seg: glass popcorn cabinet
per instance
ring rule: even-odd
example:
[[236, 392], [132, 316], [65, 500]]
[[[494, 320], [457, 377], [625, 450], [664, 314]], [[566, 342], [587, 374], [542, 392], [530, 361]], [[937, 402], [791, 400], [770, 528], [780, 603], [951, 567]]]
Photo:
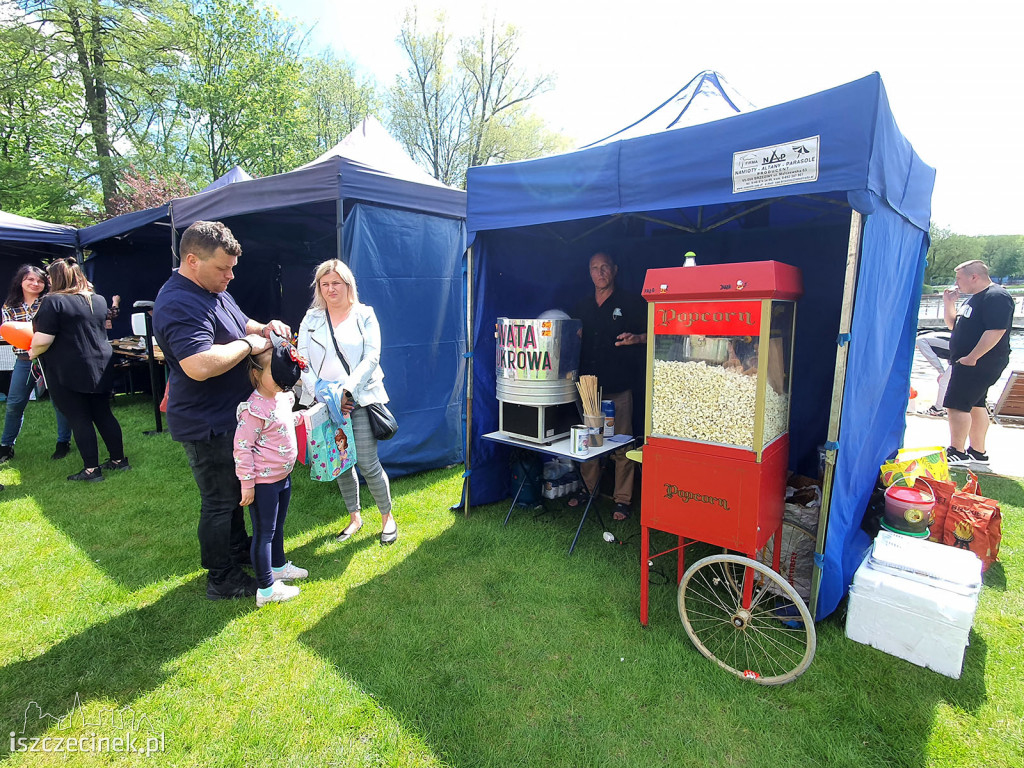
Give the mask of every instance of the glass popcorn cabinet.
[[[653, 556], [678, 552], [680, 613], [688, 633], [700, 651], [734, 673], [768, 682], [781, 682], [803, 672], [778, 668], [774, 659], [763, 660], [759, 669], [741, 639], [754, 637], [757, 591], [769, 583], [779, 587], [772, 592], [774, 605], [789, 585], [770, 569], [753, 559], [774, 536], [777, 553], [784, 508], [796, 301], [803, 294], [800, 270], [776, 261], [648, 270], [642, 294], [648, 302], [647, 375], [641, 516], [641, 623], [647, 625], [650, 528], [679, 536], [678, 546]], [[707, 599], [713, 613], [732, 606], [724, 620], [742, 635], [738, 639], [720, 640], [714, 625], [701, 632], [693, 620], [693, 602]], [[721, 555], [696, 562], [684, 575], [684, 547], [698, 540], [745, 556]], [[794, 591], [798, 605], [790, 605], [785, 612], [804, 616], [808, 611]], [[788, 654], [803, 660], [805, 648], [798, 643]], [[809, 614], [800, 631], [814, 636]], [[720, 657], [741, 652], [745, 655], [726, 663]], [[695, 615], [706, 618], [710, 608], [704, 604]], [[725, 643], [720, 650], [710, 649], [715, 642]]]

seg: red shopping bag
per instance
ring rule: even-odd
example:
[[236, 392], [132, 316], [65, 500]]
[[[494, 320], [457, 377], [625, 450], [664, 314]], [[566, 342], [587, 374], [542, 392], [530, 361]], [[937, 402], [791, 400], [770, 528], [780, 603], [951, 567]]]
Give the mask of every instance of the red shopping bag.
[[982, 571], [986, 570], [997, 560], [1001, 541], [1001, 513], [999, 502], [976, 494], [956, 491], [952, 496], [944, 524], [943, 544], [969, 550], [975, 553], [982, 562]]
[[306, 464], [307, 442], [308, 440], [305, 419], [302, 419], [296, 426], [297, 457], [297, 461], [304, 465]]

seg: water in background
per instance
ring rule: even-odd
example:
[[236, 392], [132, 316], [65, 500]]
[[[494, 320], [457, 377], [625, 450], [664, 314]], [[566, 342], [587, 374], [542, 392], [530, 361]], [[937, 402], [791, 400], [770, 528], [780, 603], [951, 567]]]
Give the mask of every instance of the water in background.
[[[924, 358], [915, 347], [915, 351], [911, 378], [913, 386], [919, 391], [917, 410], [922, 411], [934, 401], [937, 391], [937, 380], [938, 372]], [[991, 403], [997, 402], [1011, 373], [1015, 370], [1024, 370], [1024, 331], [1011, 331], [1010, 340], [1011, 349], [1009, 362], [1000, 379], [989, 391], [987, 400]]]

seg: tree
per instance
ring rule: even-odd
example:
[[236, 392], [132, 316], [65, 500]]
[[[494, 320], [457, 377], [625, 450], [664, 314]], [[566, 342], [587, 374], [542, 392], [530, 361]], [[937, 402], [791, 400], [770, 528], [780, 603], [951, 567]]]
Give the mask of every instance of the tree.
[[186, 180], [179, 176], [164, 176], [148, 175], [133, 166], [121, 172], [120, 185], [122, 192], [115, 197], [113, 215], [117, 215], [156, 207], [164, 204], [173, 199], [191, 195], [193, 191]]
[[93, 152], [94, 172], [99, 180], [104, 207], [110, 212], [117, 192], [116, 143], [126, 135], [144, 111], [139, 106], [153, 102], [153, 73], [171, 66], [173, 58], [165, 21], [166, 3], [162, 0], [20, 0], [27, 14], [23, 22], [35, 27], [47, 41], [49, 58], [54, 64], [58, 78], [74, 77], [82, 84], [77, 105], [82, 124], [88, 129]]
[[565, 145], [561, 138], [546, 129], [543, 121], [529, 113], [529, 101], [552, 85], [550, 76], [530, 76], [519, 66], [519, 31], [511, 24], [500, 25], [495, 17], [481, 27], [478, 36], [461, 40], [457, 53], [453, 54], [444, 14], [437, 15], [431, 28], [421, 30], [415, 8], [407, 11], [398, 40], [410, 63], [406, 73], [398, 77], [387, 98], [391, 115], [390, 128], [406, 149], [438, 179], [450, 185], [464, 185], [469, 166], [534, 157]]
[[953, 233], [933, 225], [930, 230], [931, 244], [928, 252], [924, 283], [931, 284], [944, 281], [951, 281], [956, 266], [962, 262], [983, 257], [982, 239]]
[[464, 86], [448, 68], [446, 54], [451, 38], [446, 29], [446, 19], [443, 13], [436, 15], [433, 29], [422, 33], [419, 27], [417, 10], [406, 11], [398, 41], [410, 62], [405, 77], [399, 76], [389, 95], [392, 132], [416, 160], [425, 166], [433, 176], [446, 184], [456, 184], [464, 171], [458, 162], [466, 140], [467, 118]]
[[347, 61], [337, 59], [328, 51], [323, 51], [317, 56], [303, 60], [301, 90], [301, 106], [304, 117], [303, 122], [309, 133], [307, 140], [318, 154], [330, 149], [355, 128], [363, 118], [378, 111], [379, 103], [375, 85], [368, 79], [359, 80], [355, 66]]
[[215, 179], [237, 164], [258, 175], [269, 175], [293, 169], [303, 156], [303, 120], [299, 107], [302, 69], [300, 57], [302, 41], [295, 27], [271, 10], [237, 0], [192, 0], [191, 11], [181, 22], [181, 33], [185, 59], [177, 77], [177, 92], [190, 118], [189, 146], [204, 172]]
[[45, 38], [38, 31], [18, 20], [21, 11], [8, 4], [0, 4], [0, 111], [5, 117], [0, 123], [0, 209], [28, 216], [59, 221], [71, 220], [73, 207], [78, 198], [76, 191], [89, 172], [80, 151], [83, 141], [75, 115], [66, 105], [76, 100], [75, 81], [61, 81], [47, 55]]
[[982, 258], [990, 268], [990, 272], [993, 277], [1003, 277], [1024, 276], [1024, 236], [1014, 235], [983, 237]]
[[477, 37], [462, 39], [458, 60], [460, 69], [465, 73], [470, 86], [466, 91], [470, 128], [466, 151], [467, 167], [485, 164], [494, 159], [503, 161], [533, 156], [521, 140], [526, 138], [526, 144], [543, 133], [543, 124], [524, 113], [527, 101], [551, 88], [554, 83], [549, 75], [529, 76], [515, 65], [519, 51], [519, 30], [509, 23], [499, 29], [496, 17], [492, 17], [489, 25], [482, 26]]

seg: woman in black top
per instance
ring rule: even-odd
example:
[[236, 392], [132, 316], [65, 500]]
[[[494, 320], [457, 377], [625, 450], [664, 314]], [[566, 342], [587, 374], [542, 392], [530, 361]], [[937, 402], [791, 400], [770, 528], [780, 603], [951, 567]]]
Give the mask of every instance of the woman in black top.
[[[67, 480], [103, 481], [102, 469], [120, 470], [130, 468], [123, 449], [122, 431], [110, 408], [113, 364], [112, 351], [104, 329], [108, 308], [106, 300], [91, 291], [88, 281], [78, 264], [70, 259], [54, 261], [47, 269], [52, 289], [43, 299], [34, 320], [34, 331], [30, 355], [41, 358], [45, 378], [55, 404], [69, 420], [85, 467], [79, 473], [69, 476]], [[98, 447], [94, 425], [111, 455], [101, 466], [98, 460]]]

